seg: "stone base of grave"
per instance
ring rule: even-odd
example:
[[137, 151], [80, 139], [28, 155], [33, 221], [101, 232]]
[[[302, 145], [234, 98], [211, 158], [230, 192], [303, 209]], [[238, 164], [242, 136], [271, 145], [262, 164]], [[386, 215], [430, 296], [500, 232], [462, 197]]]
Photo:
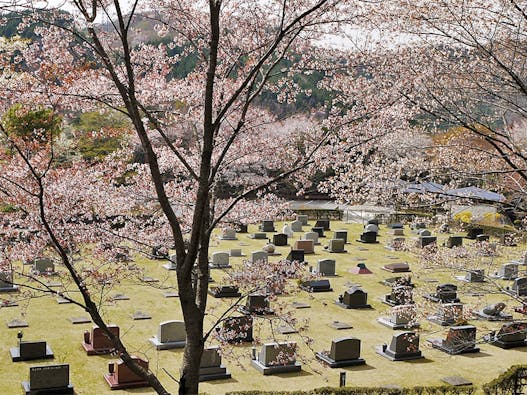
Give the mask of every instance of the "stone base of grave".
[[370, 304], [360, 305], [350, 306], [343, 303], [337, 300], [334, 303], [341, 307], [347, 309], [368, 309], [372, 308]]
[[355, 241], [365, 244], [377, 244], [380, 242], [378, 241], [366, 241], [358, 239]]
[[[391, 295], [386, 295], [382, 298], [380, 298], [381, 302], [392, 307], [394, 307], [398, 305], [396, 302], [388, 298]], [[412, 303], [408, 303], [406, 304], [410, 304]]]
[[221, 240], [228, 240], [226, 241], [233, 240], [238, 240], [238, 238], [236, 237], [230, 238], [232, 237], [226, 237], [218, 236], [218, 239]]
[[16, 347], [10, 348], [10, 353], [12, 361], [13, 362], [27, 361], [32, 360], [49, 359], [53, 359], [54, 355], [52, 350], [49, 345], [46, 345], [46, 354], [47, 355], [38, 357], [30, 358], [22, 358], [20, 355], [20, 351], [19, 347]]
[[103, 376], [110, 387], [111, 390], [125, 389], [129, 388], [133, 388], [150, 387], [150, 386], [147, 381], [143, 380], [134, 381], [123, 383], [118, 383], [116, 374], [115, 374], [108, 373]]
[[279, 256], [282, 254], [278, 252], [269, 253], [268, 251], [267, 255], [270, 256]]
[[445, 326], [452, 326], [456, 324], [456, 321], [452, 319], [453, 320], [445, 320], [437, 316], [431, 316], [427, 317], [427, 320], [438, 325]]
[[26, 395], [36, 395], [59, 394], [74, 394], [74, 389], [73, 385], [70, 384], [66, 387], [60, 387], [44, 389], [31, 390], [29, 381], [23, 381], [22, 383], [23, 391], [24, 389]]
[[89, 356], [94, 355], [99, 355], [110, 354], [113, 350], [114, 352], [114, 348], [98, 349], [94, 349], [92, 344], [89, 344], [82, 342], [82, 346]]
[[209, 287], [208, 294], [216, 298], [226, 298], [237, 297], [241, 297], [241, 293], [239, 292], [228, 292], [222, 291], [220, 288], [214, 287], [210, 288]]
[[238, 311], [246, 315], [252, 315], [250, 314], [261, 315], [272, 315], [274, 314], [274, 310], [270, 309], [260, 309], [257, 311], [250, 311], [247, 307], [242, 305], [238, 307]]
[[293, 364], [285, 365], [280, 365], [266, 366], [262, 364], [257, 360], [251, 360], [251, 363], [254, 368], [264, 375], [270, 375], [284, 373], [296, 372], [301, 371], [301, 365], [298, 361]]
[[488, 321], [510, 321], [514, 320], [512, 315], [501, 312], [497, 315], [488, 315], [486, 314], [482, 311], [475, 311], [474, 314], [476, 317], [484, 319]]
[[527, 346], [527, 340], [512, 342], [506, 342], [497, 339], [489, 341], [489, 343], [495, 346], [505, 349], [507, 349], [519, 347], [523, 347]]
[[432, 347], [440, 350], [451, 355], [456, 355], [468, 353], [476, 353], [480, 351], [480, 349], [476, 347], [472, 348], [461, 348], [451, 349], [443, 346], [443, 339], [430, 339], [426, 340], [432, 345]]
[[393, 361], [403, 361], [419, 359], [425, 358], [420, 351], [416, 352], [412, 352], [397, 354], [392, 352], [384, 345], [375, 347], [376, 352], [384, 357]]
[[248, 237], [252, 239], [268, 239], [266, 233], [256, 233], [252, 234], [249, 234]]
[[316, 358], [324, 362], [332, 368], [337, 368], [349, 366], [356, 366], [363, 365], [365, 364], [365, 360], [361, 358], [355, 359], [335, 361], [327, 355], [324, 354], [320, 352], [316, 352]]
[[161, 265], [167, 270], [177, 270], [177, 265], [171, 263], [166, 263], [168, 264]]
[[229, 264], [225, 265], [215, 265], [211, 263], [209, 263], [209, 268], [212, 269], [228, 269], [233, 267]]
[[345, 250], [338, 250], [340, 251], [330, 250], [328, 249], [327, 251], [331, 253], [346, 253], [349, 251]]
[[441, 301], [441, 299], [434, 295], [430, 294], [425, 294], [423, 297], [428, 300], [429, 300], [433, 302], [440, 303], [438, 302], [445, 303], [460, 303], [460, 299], [458, 298], [456, 298], [447, 302], [445, 301]]
[[155, 346], [157, 350], [164, 350], [180, 348], [184, 348], [186, 344], [186, 340], [181, 341], [165, 342], [164, 343], [160, 342], [157, 336], [153, 336], [153, 337], [149, 339], [149, 342]]
[[305, 291], [310, 293], [327, 292], [331, 292], [334, 290], [330, 287], [331, 288], [326, 288], [312, 287], [308, 285], [299, 285], [300, 288]]
[[421, 323], [417, 322], [416, 322], [412, 324], [397, 324], [390, 321], [389, 317], [379, 317], [377, 320], [379, 323], [387, 327], [394, 329], [394, 330], [403, 329], [419, 328]]
[[13, 286], [5, 287], [0, 287], [0, 293], [11, 292], [15, 292], [19, 291], [19, 287], [16, 285], [11, 285]]
[[199, 373], [199, 382], [218, 380], [222, 380], [231, 378], [231, 375], [223, 365], [218, 366], [214, 367], [200, 368]]
[[395, 268], [395, 269], [389, 266], [382, 266], [381, 269], [387, 271], [391, 273], [406, 273], [411, 272], [410, 268], [409, 267], [405, 268]]

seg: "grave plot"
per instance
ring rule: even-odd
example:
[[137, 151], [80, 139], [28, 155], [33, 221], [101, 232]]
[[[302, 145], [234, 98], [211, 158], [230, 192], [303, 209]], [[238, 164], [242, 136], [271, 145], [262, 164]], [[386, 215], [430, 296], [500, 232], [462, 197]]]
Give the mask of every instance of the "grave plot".
[[[466, 311], [480, 311], [501, 301], [509, 306], [504, 312], [517, 320], [523, 317], [512, 309], [519, 304], [508, 295], [487, 293], [488, 281], [483, 289], [477, 281], [456, 282], [453, 272], [429, 270], [425, 272], [412, 254], [404, 251], [386, 251], [384, 245], [392, 236], [381, 224], [382, 232], [376, 237], [380, 244], [355, 243], [364, 226], [332, 222], [330, 231], [324, 229], [325, 245], [341, 230], [347, 232], [346, 254], [335, 254], [315, 245], [315, 255], [304, 255], [302, 251], [291, 251], [291, 247], [316, 222], [312, 220], [282, 246], [274, 244], [281, 257], [268, 256], [268, 262], [285, 260], [290, 253], [302, 263], [307, 256], [314, 273], [327, 276], [334, 291], [317, 293], [300, 292], [278, 296], [276, 306], [272, 300], [266, 308], [273, 309], [287, 305], [299, 321], [311, 319], [306, 332], [280, 334], [276, 325], [274, 334], [279, 342], [297, 341], [297, 363], [302, 362], [301, 371], [290, 373], [287, 380], [289, 390], [321, 387], [322, 381], [338, 386], [338, 373], [333, 369], [320, 367], [311, 355], [299, 336], [307, 335], [314, 340], [313, 349], [331, 357], [337, 363], [355, 359], [357, 348], [341, 348], [347, 342], [336, 342], [352, 337], [360, 340], [359, 359], [363, 359], [376, 369], [364, 368], [353, 380], [353, 385], [369, 386], [390, 383], [399, 385], [440, 384], [442, 378], [459, 376], [478, 385], [498, 375], [501, 367], [525, 361], [522, 347], [503, 349], [499, 345], [500, 340], [506, 346], [522, 343], [522, 333], [509, 336], [504, 322], [469, 320], [477, 329], [476, 346], [480, 348], [484, 357], [471, 359], [470, 365], [464, 360], [452, 359], [438, 349], [429, 348], [420, 350], [428, 358], [427, 363], [417, 363], [425, 378], [415, 378], [415, 365], [395, 363], [376, 353], [375, 348], [385, 342], [390, 350], [391, 339], [397, 331], [379, 324], [378, 318], [385, 317], [393, 325], [403, 325], [398, 330], [409, 330], [405, 316], [383, 304], [380, 300], [392, 291], [380, 283], [390, 276], [401, 276], [405, 273], [387, 273], [382, 266], [405, 261], [412, 268], [413, 299], [420, 308], [423, 304], [423, 293], [437, 294], [437, 285], [456, 283], [456, 297], [463, 301]], [[135, 265], [147, 268], [147, 276], [158, 279], [158, 283], [140, 283], [133, 279], [108, 288], [101, 306], [119, 328], [126, 343], [145, 352], [141, 356], [153, 366], [162, 366], [177, 378], [183, 350], [159, 351], [148, 339], [159, 336], [160, 323], [181, 319], [178, 297], [164, 298], [164, 294], [178, 294], [173, 274], [162, 267], [163, 262], [136, 258]], [[70, 365], [76, 387], [81, 391], [109, 395], [112, 391], [102, 377], [108, 363], [100, 357], [88, 357], [81, 345], [84, 330], [90, 330], [92, 324], [73, 325], [69, 318], [82, 316], [86, 313], [73, 304], [58, 305], [53, 298], [37, 298], [26, 308], [24, 304], [1, 310], [4, 315], [4, 332], [0, 331], [0, 339], [6, 344], [16, 344], [16, 331], [24, 329], [25, 339], [44, 339], [52, 346], [55, 357]], [[220, 364], [212, 356], [207, 367], [219, 370], [223, 366], [233, 379], [221, 378], [214, 384], [204, 381], [200, 388], [202, 392], [217, 393], [247, 389], [278, 390], [283, 388], [283, 377], [261, 376], [252, 367], [251, 348], [256, 347], [257, 360], [263, 345], [251, 343], [261, 339], [265, 344], [271, 337], [267, 323], [271, 315], [242, 315], [234, 310], [229, 319], [221, 323], [223, 343], [233, 342], [232, 350], [222, 356]], [[237, 233], [238, 240], [220, 240], [209, 253], [228, 252], [231, 269], [214, 271], [215, 285], [221, 293], [229, 290], [231, 272], [239, 269], [244, 259], [251, 258], [251, 251], [260, 251], [273, 234], [268, 233], [265, 240], [253, 240]], [[368, 294], [365, 303], [371, 305], [372, 309], [344, 309], [333, 302], [355, 285]], [[10, 362], [6, 369], [7, 379], [0, 383], [0, 393], [16, 393], [25, 375]], [[499, 256], [491, 263], [480, 266], [487, 273], [497, 272], [503, 264], [522, 255], [526, 246], [511, 247], [509, 256]], [[211, 324], [215, 315], [228, 308], [234, 298], [210, 298], [207, 325]], [[447, 330], [441, 336], [432, 334], [439, 326], [421, 319], [420, 342], [433, 338], [447, 339]], [[408, 325], [435, 312], [442, 304], [437, 302], [409, 320]], [[8, 329], [6, 323], [18, 318], [30, 324], [28, 328]], [[138, 311], [148, 312], [153, 319], [133, 322], [129, 316]], [[365, 276], [349, 272], [360, 263], [372, 273]], [[51, 331], [40, 319], [43, 310], [54, 325]], [[242, 305], [257, 309], [264, 307], [256, 299], [248, 304], [242, 299]], [[395, 371], [398, 379], [386, 379], [381, 371]], [[512, 289], [515, 281], [498, 279], [500, 285]], [[448, 235], [438, 234], [437, 248], [441, 248]], [[177, 393], [177, 384], [167, 383], [170, 393]], [[248, 227], [248, 233], [257, 232], [256, 224]], [[282, 229], [283, 223], [273, 222], [276, 230]], [[129, 300], [119, 301], [119, 294], [129, 296]], [[56, 275], [45, 281], [60, 282]], [[332, 260], [339, 276], [333, 276]], [[472, 290], [476, 290], [484, 296], [472, 296]], [[297, 288], [296, 280], [290, 280], [292, 289]], [[523, 285], [520, 281], [515, 287], [521, 291]], [[488, 344], [481, 341], [489, 333]], [[217, 341], [213, 340], [207, 347], [214, 347]], [[82, 371], [83, 378], [80, 382], [76, 379]], [[332, 341], [337, 343], [332, 354]], [[313, 367], [321, 372], [313, 375]], [[463, 239], [465, 246], [472, 242]], [[352, 365], [348, 369], [361, 369]], [[246, 369], [239, 368], [237, 361]], [[154, 393], [147, 388], [145, 393]]]

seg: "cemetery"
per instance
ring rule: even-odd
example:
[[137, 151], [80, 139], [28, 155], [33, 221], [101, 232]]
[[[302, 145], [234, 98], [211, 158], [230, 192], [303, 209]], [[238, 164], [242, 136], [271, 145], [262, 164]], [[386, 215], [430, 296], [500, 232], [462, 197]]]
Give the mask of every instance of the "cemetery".
[[[524, 296], [523, 267], [515, 266], [516, 277], [507, 275], [509, 263], [524, 253], [525, 244], [501, 248], [498, 256], [481, 258], [479, 270], [467, 270], [466, 275], [459, 276], [459, 272], [425, 267], [416, 258], [416, 251], [389, 251], [383, 245], [391, 236], [383, 224], [379, 224], [379, 243], [355, 242], [363, 230], [363, 225], [336, 221], [319, 225], [339, 229], [339, 236], [353, 239], [345, 244], [347, 251], [336, 255], [320, 244], [302, 244], [304, 233], [298, 231], [275, 247], [281, 256], [271, 256], [262, 250], [273, 229], [283, 228], [281, 223], [265, 221], [266, 239], [251, 239], [250, 235], [258, 230], [257, 225], [249, 225], [247, 234], [237, 234], [233, 237], [215, 237], [211, 252], [213, 257], [221, 256], [210, 291], [208, 324], [235, 302], [239, 304], [239, 312], [234, 310], [217, 325], [217, 337], [209, 338], [200, 368], [201, 391], [217, 394], [252, 389], [281, 391], [286, 376], [288, 389], [305, 389], [339, 385], [338, 367], [347, 373], [347, 386], [384, 386], [441, 385], [446, 376], [461, 376], [479, 387], [501, 374], [512, 365], [524, 363], [526, 327], [524, 316], [513, 309], [518, 303], [514, 298]], [[21, 384], [39, 386], [36, 370], [28, 381], [27, 371], [37, 366], [60, 366], [45, 363], [53, 347], [54, 360], [68, 365], [69, 375], [60, 373], [57, 379], [66, 389], [73, 385], [77, 394], [105, 394], [120, 388], [142, 387], [146, 384], [112, 355], [112, 344], [89, 319], [73, 324], [72, 318], [80, 318], [82, 311], [73, 304], [53, 304], [50, 297], [32, 299], [27, 303], [17, 299], [23, 290], [7, 290], [1, 295], [18, 302], [19, 306], [0, 309], [5, 326], [0, 335], [4, 349], [4, 379], [0, 384], [0, 393], [18, 393]], [[133, 262], [142, 268], [140, 279], [131, 277], [107, 291], [102, 308], [113, 324], [109, 328], [129, 347], [145, 367], [162, 366], [175, 374], [181, 361], [185, 338], [184, 324], [178, 307], [177, 286], [174, 278], [163, 266], [168, 260], [150, 260], [137, 256]], [[230, 277], [245, 261], [256, 266], [286, 259], [295, 259], [303, 263], [307, 277], [301, 285], [291, 279], [285, 293], [274, 297], [259, 292], [246, 296], [247, 287], [233, 283]], [[298, 320], [310, 320], [306, 327], [281, 323], [279, 313], [290, 309]], [[485, 279], [485, 274], [501, 271], [505, 275], [497, 279], [507, 292], [497, 293]], [[29, 355], [34, 361], [12, 363], [8, 350], [17, 358]], [[148, 311], [150, 320], [132, 320], [134, 313]], [[447, 234], [438, 236], [437, 248], [450, 248], [441, 244], [449, 238]], [[419, 380], [413, 375], [414, 365], [403, 361], [413, 361], [419, 365]], [[302, 340], [306, 335], [314, 340], [313, 349], [309, 348]], [[486, 357], [465, 360], [472, 353], [481, 353]], [[145, 277], [159, 279], [155, 283], [141, 282]], [[140, 393], [155, 393], [151, 389], [143, 388]], [[18, 331], [23, 331], [24, 341], [17, 338]], [[60, 274], [62, 268], [56, 263], [54, 270]], [[39, 317], [42, 311], [46, 313], [46, 322]], [[362, 276], [361, 269], [368, 269], [369, 274]], [[75, 294], [66, 292], [64, 296], [75, 298]], [[18, 328], [16, 322], [28, 324]], [[407, 276], [392, 277], [394, 273]]]

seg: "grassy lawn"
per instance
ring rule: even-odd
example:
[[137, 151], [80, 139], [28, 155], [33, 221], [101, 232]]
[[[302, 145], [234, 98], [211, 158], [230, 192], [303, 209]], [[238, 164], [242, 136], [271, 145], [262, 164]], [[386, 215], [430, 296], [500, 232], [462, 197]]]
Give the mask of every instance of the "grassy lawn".
[[[322, 249], [329, 238], [320, 240], [322, 245], [315, 248], [315, 254], [305, 256], [309, 264], [315, 266], [318, 259], [327, 258], [337, 259], [337, 277], [329, 278], [334, 292], [311, 294], [302, 291], [280, 297], [280, 301], [287, 304], [296, 301], [308, 303], [312, 308], [294, 310], [298, 320], [309, 319], [309, 329], [301, 334], [274, 335], [277, 340], [293, 340], [298, 342], [301, 351], [302, 373], [263, 376], [250, 366], [251, 345], [236, 347], [227, 351], [223, 361], [232, 375], [232, 379], [201, 384], [201, 391], [213, 394], [221, 394], [228, 391], [255, 389], [271, 391], [309, 389], [324, 386], [338, 386], [340, 370], [347, 370], [347, 384], [353, 386], [377, 386], [393, 384], [403, 386], [441, 384], [440, 378], [447, 376], [462, 376], [480, 385], [493, 379], [513, 364], [525, 363], [527, 347], [505, 350], [486, 344], [480, 344], [481, 353], [451, 356], [431, 348], [426, 342], [427, 338], [443, 338], [448, 330], [421, 318], [420, 348], [426, 359], [408, 362], [392, 362], [376, 354], [375, 346], [390, 342], [392, 335], [397, 332], [378, 323], [376, 319], [389, 310], [389, 306], [381, 303], [380, 298], [391, 291], [379, 281], [395, 275], [380, 269], [385, 263], [408, 262], [412, 270], [412, 279], [415, 284], [414, 299], [425, 315], [435, 311], [436, 305], [423, 301], [422, 294], [434, 291], [438, 283], [449, 282], [458, 285], [458, 295], [467, 308], [481, 308], [488, 304], [503, 301], [509, 314], [518, 303], [506, 295], [495, 293], [495, 287], [488, 283], [478, 287], [457, 280], [452, 276], [465, 274], [439, 269], [428, 269], [417, 264], [415, 257], [408, 253], [387, 251], [384, 246], [391, 236], [385, 226], [381, 226], [380, 244], [362, 244], [355, 241], [362, 229], [361, 225], [332, 221], [331, 230], [348, 229], [347, 254], [332, 254]], [[9, 348], [16, 346], [18, 329], [8, 329], [6, 323], [15, 318], [22, 318], [29, 322], [29, 328], [23, 328], [24, 340], [46, 340], [53, 350], [56, 358], [51, 363], [70, 363], [70, 381], [79, 395], [107, 394], [111, 393], [103, 377], [112, 356], [86, 356], [81, 344], [83, 334], [92, 324], [72, 324], [68, 318], [86, 315], [81, 309], [71, 304], [58, 304], [55, 297], [47, 296], [19, 301], [19, 307], [0, 308], [3, 326], [0, 332], [1, 351], [0, 364], [0, 394], [21, 394], [21, 381], [28, 378], [29, 367], [49, 363], [44, 361], [11, 363]], [[121, 293], [128, 295], [130, 300], [103, 303], [102, 310], [108, 322], [120, 325], [122, 340], [134, 354], [148, 358], [152, 369], [172, 393], [177, 393], [177, 383], [170, 378], [166, 371], [178, 379], [183, 349], [158, 351], [146, 340], [156, 334], [159, 322], [182, 318], [178, 298], [164, 298], [162, 293], [177, 290], [174, 274], [162, 268], [164, 261], [152, 261], [137, 257], [136, 264], [144, 268], [146, 275], [159, 279], [158, 284], [146, 284], [134, 279], [128, 279], [108, 290], [106, 296]], [[331, 339], [345, 336], [358, 337], [362, 342], [362, 357], [367, 361], [365, 366], [336, 369], [327, 368], [315, 361], [313, 351], [329, 350]], [[351, 283], [360, 284], [367, 293], [372, 310], [344, 310], [333, 302]], [[240, 248], [247, 255], [263, 246], [267, 240], [254, 240], [240, 233], [237, 241], [213, 241], [211, 251], [227, 251], [231, 248]], [[503, 247], [498, 257], [481, 259], [487, 273], [511, 259], [518, 259], [525, 249], [525, 244], [517, 247]], [[210, 297], [210, 313], [207, 318], [209, 324], [229, 305], [230, 299], [215, 299]], [[257, 337], [267, 341], [271, 335], [270, 321], [266, 318], [256, 318], [254, 331]], [[478, 327], [478, 340], [491, 330], [500, 328], [501, 324], [482, 321], [469, 321]], [[358, 275], [348, 272], [360, 262], [364, 262], [374, 274]], [[129, 316], [138, 310], [151, 313], [152, 320], [133, 321]], [[354, 328], [339, 331], [327, 325], [336, 320], [350, 323]], [[217, 284], [221, 284], [225, 271], [213, 269], [211, 273]], [[128, 393], [146, 394], [155, 392], [147, 388], [127, 390]], [[285, 258], [290, 246], [276, 248], [283, 255], [269, 259]], [[230, 258], [235, 270], [244, 258]], [[302, 336], [313, 338], [315, 342], [308, 347]], [[406, 226], [406, 239], [414, 237]], [[447, 235], [438, 235], [440, 245]], [[275, 223], [276, 230], [281, 230], [283, 224]], [[249, 231], [256, 232], [256, 226], [250, 226]], [[514, 317], [518, 319], [524, 318], [515, 312]], [[304, 233], [295, 233], [296, 240]], [[513, 282], [500, 282], [509, 286]], [[11, 296], [3, 293], [2, 298]]]

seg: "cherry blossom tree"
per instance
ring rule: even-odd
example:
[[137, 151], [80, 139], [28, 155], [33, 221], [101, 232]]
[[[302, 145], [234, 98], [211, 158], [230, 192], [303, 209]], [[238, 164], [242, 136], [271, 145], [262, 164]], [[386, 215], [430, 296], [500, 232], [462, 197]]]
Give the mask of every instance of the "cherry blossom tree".
[[[49, 245], [57, 252], [83, 296], [83, 306], [106, 332], [132, 370], [146, 378], [159, 394], [168, 393], [156, 377], [133, 362], [122, 344], [107, 329], [92, 299], [85, 280], [68, 254], [87, 244], [107, 253], [115, 253], [125, 234], [128, 241], [140, 239], [144, 243], [174, 249], [177, 281], [187, 337], [180, 380], [180, 393], [197, 393], [199, 364], [204, 344], [204, 326], [209, 278], [208, 256], [211, 233], [220, 222], [239, 217], [233, 210], [237, 205], [256, 218], [247, 201], [259, 202], [275, 183], [315, 163], [317, 151], [329, 143], [333, 128], [315, 123], [307, 131], [304, 127], [282, 128], [273, 115], [254, 105], [264, 90], [274, 91], [280, 100], [293, 100], [300, 87], [291, 79], [294, 72], [321, 70], [323, 50], [312, 45], [322, 36], [365, 14], [369, 3], [332, 0], [272, 1], [268, 2], [194, 1], [110, 2], [73, 0], [71, 19], [58, 25], [48, 14], [25, 14], [24, 20], [27, 25], [36, 20], [44, 26], [35, 29], [38, 41], [17, 43], [17, 53], [2, 53], [10, 66], [1, 82], [3, 103], [21, 102], [45, 105], [64, 112], [112, 109], [129, 116], [145, 165], [113, 159], [86, 170], [81, 162], [68, 168], [54, 167], [54, 143], [34, 154], [15, 140], [11, 143], [17, 154], [9, 162], [11, 171], [2, 174], [6, 185], [4, 195], [19, 200], [12, 188], [24, 191], [28, 202], [17, 200], [18, 214], [26, 209], [42, 237], [42, 244], [24, 249], [24, 256], [8, 255], [6, 261], [27, 258]], [[165, 37], [168, 44], [155, 45], [142, 42], [133, 22], [139, 14], [154, 23], [159, 35]], [[197, 59], [195, 66], [184, 78], [169, 78], [170, 70], [191, 55]], [[130, 214], [139, 206], [143, 212], [158, 213], [148, 219], [149, 230]], [[222, 182], [233, 191], [227, 199], [218, 199]], [[108, 232], [94, 231], [85, 224], [100, 221]], [[124, 176], [119, 186], [109, 174]], [[168, 57], [166, 53], [175, 47], [179, 55]], [[99, 208], [101, 201], [112, 202], [107, 208]], [[109, 18], [104, 27], [97, 24], [101, 18]], [[272, 196], [265, 207], [277, 206]], [[86, 187], [86, 180], [93, 180], [93, 187]], [[97, 279], [98, 273], [90, 272], [91, 278]], [[18, 165], [25, 170], [14, 174]], [[66, 231], [75, 224], [76, 231]]]

